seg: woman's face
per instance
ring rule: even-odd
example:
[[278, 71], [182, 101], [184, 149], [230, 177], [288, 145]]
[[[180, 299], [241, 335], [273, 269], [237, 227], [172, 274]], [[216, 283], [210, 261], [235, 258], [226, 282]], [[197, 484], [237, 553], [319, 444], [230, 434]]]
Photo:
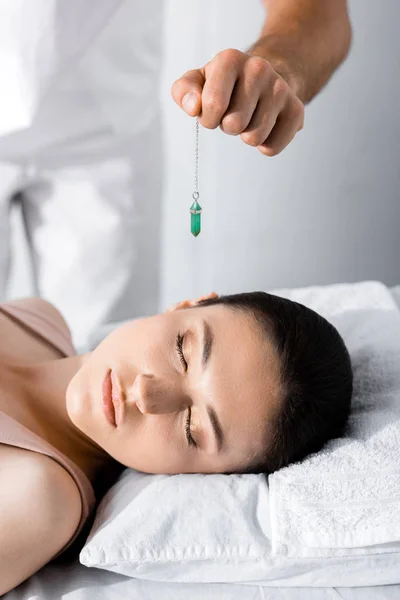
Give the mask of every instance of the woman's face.
[[[232, 472], [242, 470], [262, 454], [268, 432], [268, 423], [272, 422], [280, 401], [279, 360], [272, 345], [261, 333], [253, 317], [223, 305], [183, 308], [184, 303], [174, 310], [160, 315], [130, 322], [111, 333], [86, 360], [69, 385], [67, 392], [67, 409], [72, 422], [117, 461], [134, 469], [150, 473]], [[111, 370], [114, 397], [122, 399], [123, 420], [117, 427], [108, 421], [102, 407], [102, 390], [107, 389], [106, 376]]]

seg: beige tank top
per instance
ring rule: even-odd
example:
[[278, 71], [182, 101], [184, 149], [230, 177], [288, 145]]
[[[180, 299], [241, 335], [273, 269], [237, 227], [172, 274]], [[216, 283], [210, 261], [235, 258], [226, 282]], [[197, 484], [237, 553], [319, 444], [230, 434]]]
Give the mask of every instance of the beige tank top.
[[[82, 510], [79, 525], [73, 536], [57, 555], [58, 556], [68, 548], [78, 536], [91, 513], [95, 505], [95, 494], [91, 483], [82, 470], [66, 456], [50, 444], [6, 414], [0, 410], [0, 443], [18, 447], [43, 454], [52, 458], [67, 470], [77, 485], [82, 500]], [[8, 315], [50, 343], [66, 357], [76, 354], [74, 349], [69, 331], [50, 319], [48, 315], [43, 313], [35, 307], [34, 310], [9, 303], [0, 305], [0, 311], [4, 314]]]

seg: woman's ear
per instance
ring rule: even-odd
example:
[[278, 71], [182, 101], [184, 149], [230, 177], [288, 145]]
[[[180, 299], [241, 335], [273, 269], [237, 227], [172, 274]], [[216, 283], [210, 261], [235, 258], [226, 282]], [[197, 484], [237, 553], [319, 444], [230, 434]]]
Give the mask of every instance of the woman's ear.
[[212, 292], [208, 294], [200, 297], [195, 300], [186, 300], [179, 302], [172, 306], [167, 309], [166, 312], [171, 312], [173, 311], [196, 306], [200, 301], [209, 299], [216, 298], [218, 297], [218, 293]]

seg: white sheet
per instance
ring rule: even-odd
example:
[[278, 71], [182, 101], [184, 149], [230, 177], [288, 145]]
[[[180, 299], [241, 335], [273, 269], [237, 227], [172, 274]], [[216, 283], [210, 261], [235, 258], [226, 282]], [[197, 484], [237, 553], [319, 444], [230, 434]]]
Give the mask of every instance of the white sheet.
[[77, 562], [64, 566], [49, 565], [13, 591], [3, 596], [4, 600], [169, 600], [337, 600], [341, 598], [345, 600], [397, 600], [400, 596], [400, 585], [352, 588], [264, 588], [257, 586], [230, 584], [191, 584], [163, 583], [134, 579], [108, 572], [84, 567]]

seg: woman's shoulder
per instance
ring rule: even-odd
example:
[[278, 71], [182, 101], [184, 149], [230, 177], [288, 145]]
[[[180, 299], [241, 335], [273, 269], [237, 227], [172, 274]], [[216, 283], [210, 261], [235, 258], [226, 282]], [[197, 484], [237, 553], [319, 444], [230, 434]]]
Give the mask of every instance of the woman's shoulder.
[[44, 317], [48, 320], [54, 322], [60, 329], [64, 329], [70, 333], [69, 327], [61, 313], [53, 304], [39, 297], [31, 297], [29, 298], [23, 298], [10, 301], [1, 304], [0, 306], [6, 309], [14, 309], [22, 312], [34, 314]]
[[0, 474], [0, 488], [6, 492], [0, 499], [0, 512], [2, 516], [0, 524], [0, 595], [13, 588], [42, 567], [56, 555], [68, 542], [73, 536], [78, 525], [82, 509], [79, 492], [75, 483], [67, 472], [51, 458], [41, 454], [18, 448], [0, 444], [0, 461], [2, 468]]
[[67, 356], [75, 353], [72, 342], [71, 332], [64, 318], [59, 310], [49, 302], [39, 297], [32, 297], [13, 300], [0, 304], [0, 316], [5, 317], [0, 322], [1, 329], [7, 329], [14, 328], [15, 332], [12, 337], [18, 336], [15, 325], [21, 326], [37, 336], [48, 344], [55, 348], [64, 355]]
[[[66, 494], [71, 498], [79, 522], [81, 507], [81, 501], [79, 491], [77, 486], [69, 472], [50, 456], [23, 448], [0, 443], [0, 462], [2, 466], [0, 474], [0, 479], [3, 483], [6, 479], [11, 485], [9, 489], [15, 489], [20, 485], [31, 485], [43, 495], [50, 492], [60, 493], [57, 499], [61, 502], [51, 507], [51, 508], [57, 511], [63, 509], [63, 503], [62, 501]], [[54, 484], [50, 490], [50, 483]], [[0, 486], [2, 490], [5, 486]]]

